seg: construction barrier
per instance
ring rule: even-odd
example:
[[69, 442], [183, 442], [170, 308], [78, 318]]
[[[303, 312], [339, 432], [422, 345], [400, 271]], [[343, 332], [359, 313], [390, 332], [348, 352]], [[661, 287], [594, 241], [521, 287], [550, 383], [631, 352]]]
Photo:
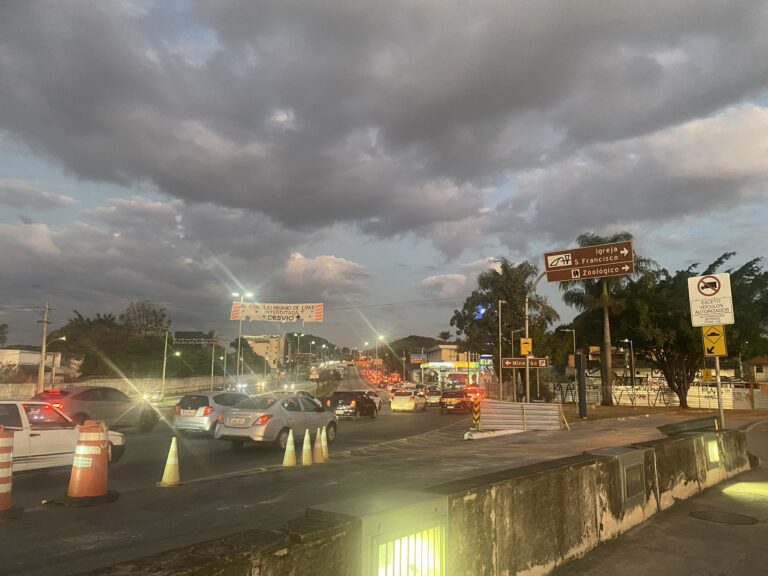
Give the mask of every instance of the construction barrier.
[[160, 487], [171, 487], [181, 485], [180, 478], [178, 453], [177, 440], [176, 436], [173, 436], [171, 442], [163, 475], [162, 480], [156, 484]]
[[5, 431], [4, 427], [0, 424], [0, 522], [11, 519], [18, 518], [22, 512], [22, 508], [14, 508], [12, 505], [12, 476], [14, 431]]
[[329, 455], [327, 439], [326, 427], [323, 427], [321, 433], [321, 445], [323, 454], [323, 458], [326, 462], [329, 458]]
[[561, 404], [528, 403], [511, 402], [485, 399], [480, 402], [480, 409], [482, 413], [481, 429], [490, 431], [495, 430], [558, 430], [564, 427]]
[[108, 478], [109, 444], [108, 429], [104, 421], [87, 420], [80, 428], [73, 463], [69, 486], [64, 502], [69, 505], [80, 506], [87, 506], [117, 500], [119, 494], [108, 490]]

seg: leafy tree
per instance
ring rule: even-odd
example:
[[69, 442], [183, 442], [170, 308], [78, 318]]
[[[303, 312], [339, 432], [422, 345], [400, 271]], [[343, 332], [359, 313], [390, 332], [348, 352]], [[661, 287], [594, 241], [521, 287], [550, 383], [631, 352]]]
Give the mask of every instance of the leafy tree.
[[[502, 348], [508, 351], [514, 350], [512, 331], [523, 327], [525, 319], [524, 311], [525, 297], [535, 282], [538, 272], [536, 266], [528, 261], [514, 264], [502, 257], [498, 269], [482, 272], [477, 278], [478, 286], [465, 301], [461, 310], [455, 310], [450, 321], [451, 326], [456, 327], [458, 337], [463, 335], [462, 348], [476, 352], [495, 355], [494, 366], [498, 367], [499, 334], [499, 299], [504, 301], [501, 318]], [[529, 300], [529, 334], [542, 343], [548, 326], [557, 321], [559, 317], [555, 310], [549, 306], [544, 296], [532, 293]], [[545, 347], [537, 345], [537, 350], [543, 351]]]
[[448, 331], [442, 331], [438, 334], [438, 338], [443, 341], [449, 341], [451, 337], [451, 333]]
[[165, 307], [159, 305], [148, 300], [144, 300], [139, 302], [131, 302], [119, 317], [120, 322], [139, 334], [159, 334], [164, 332], [170, 328], [170, 322]]
[[[612, 385], [613, 373], [612, 367], [610, 314], [620, 312], [625, 301], [620, 297], [620, 292], [629, 280], [628, 276], [617, 277], [604, 278], [567, 282], [562, 282], [558, 285], [563, 293], [563, 299], [565, 303], [576, 308], [582, 312], [600, 311], [602, 315], [601, 377], [602, 391], [602, 404], [609, 406], [613, 404], [612, 393]], [[580, 247], [585, 247], [632, 240], [633, 236], [627, 232], [620, 232], [607, 237], [591, 233], [581, 234], [576, 241]], [[654, 263], [647, 259], [635, 256], [635, 263], [636, 275], [640, 276], [648, 271]]]
[[[695, 276], [716, 273], [735, 253], [729, 252], [717, 259], [701, 273], [696, 272], [698, 264], [672, 274], [663, 269], [646, 274], [627, 285], [623, 295], [627, 305], [618, 319], [617, 329], [632, 339], [636, 354], [647, 359], [664, 374], [668, 386], [677, 394], [681, 406], [687, 408], [687, 394], [697, 371], [703, 365], [703, 353], [701, 329], [692, 327], [688, 295], [688, 278]], [[748, 345], [751, 350], [760, 351], [768, 349], [768, 273], [762, 271], [758, 259], [749, 262], [735, 270], [730, 269], [734, 308], [735, 324], [726, 328], [726, 336], [732, 350], [741, 351]]]

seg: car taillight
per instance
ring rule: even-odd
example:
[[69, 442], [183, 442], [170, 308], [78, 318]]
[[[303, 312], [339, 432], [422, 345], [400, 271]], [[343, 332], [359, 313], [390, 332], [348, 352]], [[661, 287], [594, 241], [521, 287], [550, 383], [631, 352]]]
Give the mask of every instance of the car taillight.
[[214, 408], [210, 406], [205, 406], [203, 409], [202, 415], [205, 416], [209, 415], [214, 412]]
[[267, 424], [267, 422], [274, 416], [271, 414], [262, 414], [258, 419], [257, 421], [258, 425], [263, 426]]
[[356, 402], [357, 401], [353, 400], [350, 402], [350, 406], [351, 408], [355, 408], [356, 406]]
[[51, 407], [52, 406], [55, 408], [60, 410], [63, 409], [63, 404], [55, 402], [56, 403], [51, 403]]
[[328, 399], [326, 401], [326, 406], [330, 407], [331, 405], [331, 401], [332, 400]]
[[179, 404], [178, 404], [174, 406], [174, 414], [178, 415], [181, 414], [181, 408]]

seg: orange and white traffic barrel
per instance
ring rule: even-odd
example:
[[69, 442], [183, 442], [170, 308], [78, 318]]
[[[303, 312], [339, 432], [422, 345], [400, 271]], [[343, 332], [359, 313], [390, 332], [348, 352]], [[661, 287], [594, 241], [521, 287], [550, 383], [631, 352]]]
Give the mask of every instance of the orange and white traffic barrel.
[[119, 494], [108, 490], [108, 478], [109, 444], [108, 429], [104, 421], [87, 420], [80, 428], [68, 490], [64, 502], [69, 505], [87, 506], [116, 500]]
[[13, 431], [6, 431], [2, 425], [0, 425], [0, 522], [18, 517], [22, 510], [12, 506], [12, 477], [13, 455], [13, 447], [14, 435]]

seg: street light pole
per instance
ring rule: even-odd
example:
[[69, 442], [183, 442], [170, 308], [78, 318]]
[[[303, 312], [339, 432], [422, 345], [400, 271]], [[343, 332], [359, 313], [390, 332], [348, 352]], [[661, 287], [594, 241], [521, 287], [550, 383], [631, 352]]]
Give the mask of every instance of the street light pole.
[[237, 292], [233, 292], [232, 295], [234, 297], [239, 297], [240, 299], [239, 327], [238, 336], [237, 356], [236, 375], [237, 381], [239, 382], [241, 371], [241, 351], [242, 329], [242, 321], [243, 315], [242, 310], [242, 306], [245, 297], [251, 298], [254, 295], [250, 292], [242, 293]]
[[[512, 401], [517, 403], [517, 369], [512, 367], [512, 373], [513, 377], [512, 379], [513, 383], [512, 392]], [[511, 340], [513, 344], [513, 351], [514, 349], [514, 337], [515, 333], [524, 331], [524, 327], [519, 329], [513, 329], [510, 334]], [[514, 357], [514, 350], [513, 355]]]
[[383, 340], [383, 336], [379, 334], [376, 343], [376, 358], [379, 359], [379, 342]]
[[160, 399], [162, 400], [164, 397], [164, 392], [166, 376], [167, 357], [168, 339], [168, 332], [166, 329], [165, 336], [164, 350], [162, 371], [161, 386]]
[[[529, 338], [529, 302], [530, 296], [535, 290], [537, 285], [546, 274], [544, 271], [536, 279], [529, 290], [526, 292], [525, 299], [525, 339]], [[530, 381], [529, 358], [529, 354], [526, 354], [525, 359], [525, 381], [526, 403], [530, 402]]]
[[38, 373], [38, 379], [36, 393], [42, 393], [44, 389], [45, 364], [47, 340], [47, 330], [49, 322], [48, 318], [49, 316], [49, 305], [47, 302], [44, 307], [44, 316], [42, 322], [42, 330], [41, 349]]
[[498, 362], [499, 370], [499, 399], [503, 401], [503, 372], [502, 349], [502, 304], [507, 304], [506, 300], [498, 299], [498, 352], [499, 358]]

